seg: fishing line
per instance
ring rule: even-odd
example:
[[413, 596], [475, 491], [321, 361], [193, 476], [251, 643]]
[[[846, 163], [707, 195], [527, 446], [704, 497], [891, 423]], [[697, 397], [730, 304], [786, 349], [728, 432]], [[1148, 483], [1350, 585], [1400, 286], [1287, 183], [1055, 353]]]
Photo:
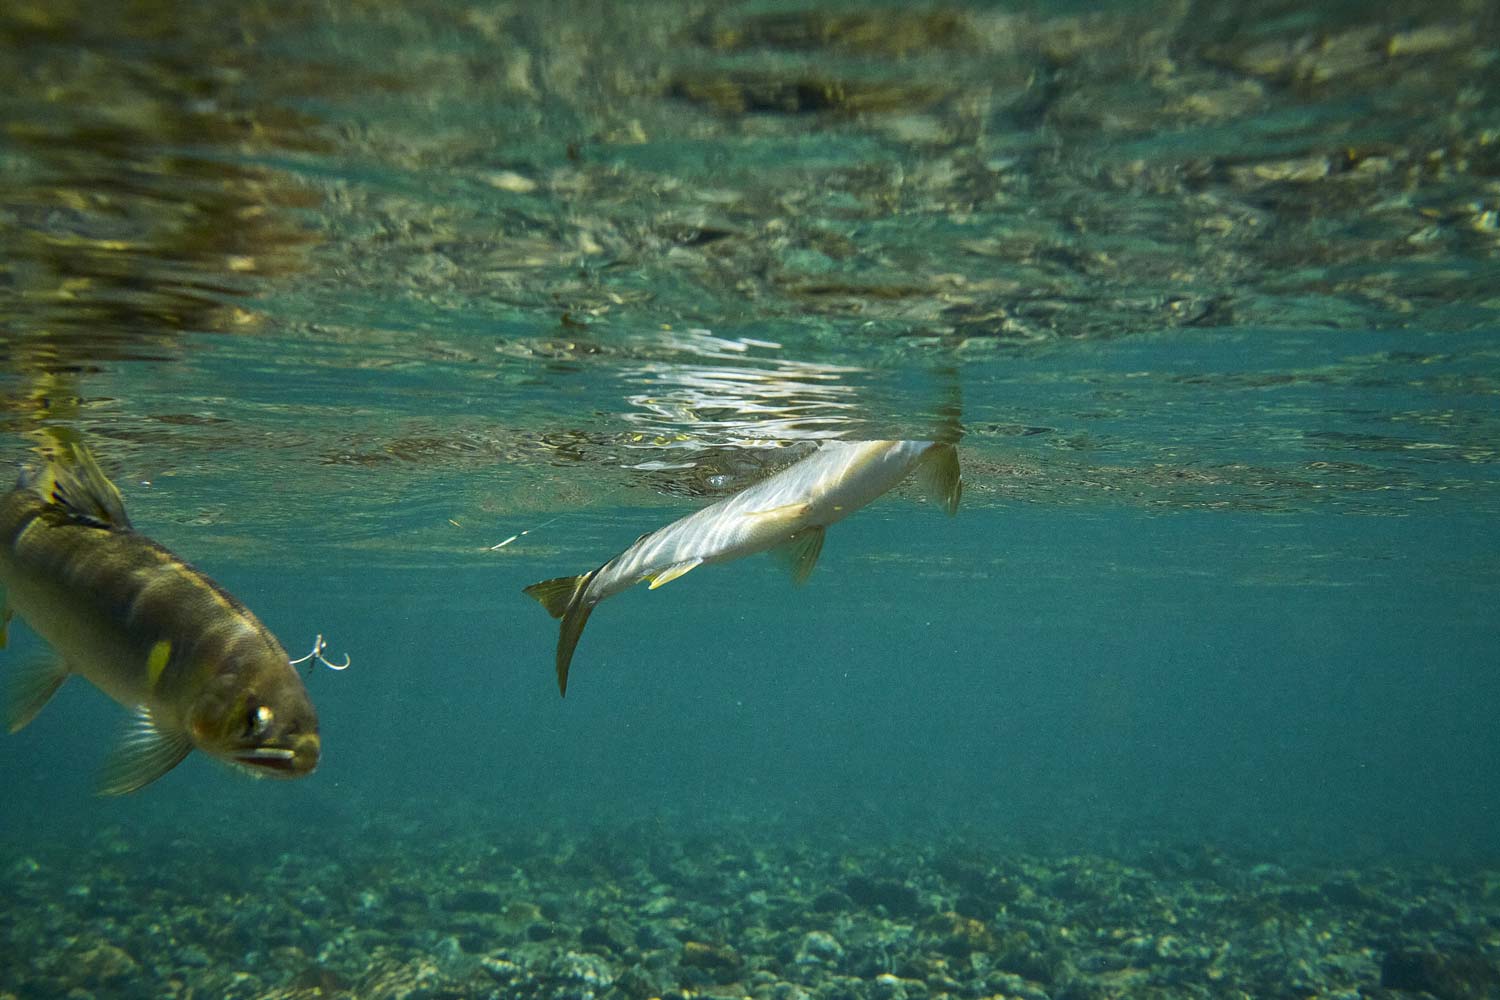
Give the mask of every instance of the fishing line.
[[534, 531], [548, 526], [563, 517], [565, 515], [558, 515], [539, 525], [512, 535], [498, 543], [489, 547], [488, 551], [494, 551], [502, 548], [514, 542], [520, 538]]

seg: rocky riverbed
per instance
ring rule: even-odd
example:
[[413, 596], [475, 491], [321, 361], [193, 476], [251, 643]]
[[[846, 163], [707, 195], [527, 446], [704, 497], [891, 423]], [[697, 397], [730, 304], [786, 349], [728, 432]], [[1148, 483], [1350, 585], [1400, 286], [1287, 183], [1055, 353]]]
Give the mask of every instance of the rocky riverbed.
[[680, 832], [664, 821], [580, 833], [560, 827], [521, 834], [462, 829], [441, 837], [419, 828], [269, 852], [247, 843], [142, 840], [123, 829], [104, 830], [73, 846], [5, 846], [0, 866], [0, 1000], [47, 997], [427, 1000], [500, 997], [568, 1000], [715, 997], [766, 1000], [938, 1000], [942, 998], [1267, 997], [1432, 997], [1460, 1000], [1500, 995], [1500, 869], [1386, 861], [1361, 865], [1297, 862], [1200, 845], [1150, 843], [1114, 852], [1075, 853], [884, 837], [767, 833], [732, 822]]

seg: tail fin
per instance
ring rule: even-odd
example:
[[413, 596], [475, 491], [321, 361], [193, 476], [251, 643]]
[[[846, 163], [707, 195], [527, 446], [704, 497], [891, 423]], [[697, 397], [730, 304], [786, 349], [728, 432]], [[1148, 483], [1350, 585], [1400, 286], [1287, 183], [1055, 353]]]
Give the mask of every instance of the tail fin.
[[949, 515], [956, 514], [962, 491], [962, 483], [956, 447], [949, 443], [940, 443], [932, 446], [927, 452], [918, 468], [918, 475], [924, 491], [933, 499], [938, 502]]
[[571, 659], [593, 606], [582, 599], [589, 583], [598, 571], [594, 570], [577, 576], [555, 578], [524, 587], [523, 592], [537, 600], [553, 618], [562, 619], [556, 656], [556, 669], [560, 695], [565, 696]]

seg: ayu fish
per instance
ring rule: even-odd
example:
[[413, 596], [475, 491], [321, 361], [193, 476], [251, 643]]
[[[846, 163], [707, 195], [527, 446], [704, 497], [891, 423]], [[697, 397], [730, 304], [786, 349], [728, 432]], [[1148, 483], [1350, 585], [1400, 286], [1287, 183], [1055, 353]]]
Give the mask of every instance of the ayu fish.
[[245, 606], [187, 563], [131, 528], [119, 492], [83, 446], [68, 441], [38, 474], [24, 474], [18, 486], [0, 499], [0, 647], [11, 615], [17, 612], [58, 654], [23, 667], [11, 683], [5, 721], [13, 733], [28, 724], [69, 676], [76, 673], [137, 714], [132, 726], [108, 759], [98, 788], [102, 794], [125, 794], [145, 786], [171, 770], [195, 748], [257, 776], [296, 777], [311, 773], [319, 759], [318, 721], [300, 676], [276, 638]]
[[858, 442], [826, 441], [811, 455], [749, 488], [638, 539], [633, 545], [599, 568], [579, 575], [542, 581], [523, 589], [554, 617], [562, 619], [555, 661], [559, 688], [565, 696], [571, 659], [589, 615], [599, 602], [648, 579], [653, 590], [707, 563], [723, 562], [776, 549], [791, 563], [794, 582], [801, 585], [811, 572], [820, 554], [826, 528], [883, 495], [916, 470], [927, 490], [951, 516], [956, 511], [962, 488], [956, 450], [951, 444], [928, 441], [883, 440]]

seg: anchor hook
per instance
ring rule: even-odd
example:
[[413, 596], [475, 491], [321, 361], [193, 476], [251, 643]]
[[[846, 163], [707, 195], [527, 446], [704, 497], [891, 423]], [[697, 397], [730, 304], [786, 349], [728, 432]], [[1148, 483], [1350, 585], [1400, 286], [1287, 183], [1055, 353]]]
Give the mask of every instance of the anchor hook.
[[337, 671], [341, 671], [349, 667], [352, 661], [347, 652], [343, 664], [335, 663], [326, 658], [324, 654], [328, 647], [323, 635], [319, 633], [316, 637], [314, 645], [311, 651], [303, 656], [289, 661], [292, 666], [296, 666], [316, 660], [327, 668]]

